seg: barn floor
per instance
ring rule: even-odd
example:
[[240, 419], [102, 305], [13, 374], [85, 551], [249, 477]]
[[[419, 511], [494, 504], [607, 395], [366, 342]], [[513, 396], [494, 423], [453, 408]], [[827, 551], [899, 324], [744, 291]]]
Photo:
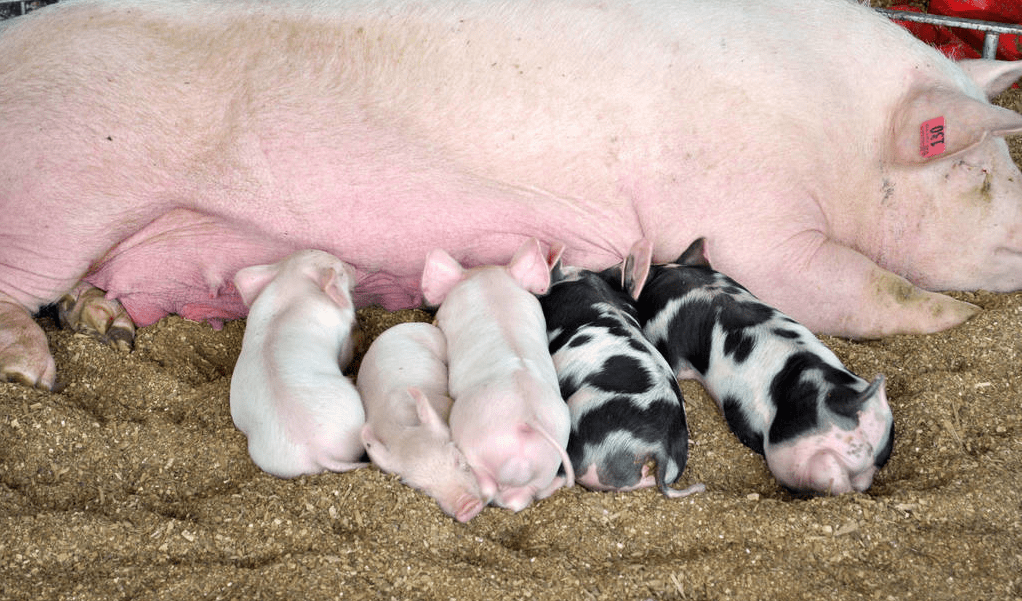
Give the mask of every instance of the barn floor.
[[[986, 310], [964, 326], [943, 334], [862, 342], [825, 338], [851, 369], [868, 377], [885, 372], [897, 430], [894, 454], [868, 493], [797, 500], [775, 485], [762, 460], [732, 437], [713, 403], [696, 383], [684, 382], [693, 444], [683, 483], [705, 482], [707, 493], [670, 501], [651, 491], [608, 494], [568, 488], [518, 514], [490, 507], [466, 526], [446, 517], [430, 499], [373, 468], [283, 481], [260, 472], [248, 459], [244, 438], [232, 425], [228, 402], [230, 374], [240, 348], [244, 322], [232, 322], [221, 332], [173, 316], [140, 331], [135, 352], [122, 355], [89, 339], [61, 331], [49, 331], [65, 390], [56, 395], [0, 383], [0, 598], [7, 599], [553, 599], [1022, 599], [1022, 295], [959, 295]], [[372, 337], [396, 319], [425, 319], [425, 313], [367, 309], [359, 316]]]

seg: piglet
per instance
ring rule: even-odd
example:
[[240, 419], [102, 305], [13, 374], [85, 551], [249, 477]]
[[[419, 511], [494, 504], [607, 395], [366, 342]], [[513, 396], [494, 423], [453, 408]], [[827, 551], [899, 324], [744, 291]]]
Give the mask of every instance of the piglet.
[[[557, 377], [547, 348], [546, 329], [541, 308], [534, 294], [546, 293], [550, 280], [550, 271], [537, 239], [528, 239], [516, 252], [507, 266], [486, 266], [466, 269], [443, 250], [432, 250], [427, 256], [421, 284], [424, 297], [430, 304], [440, 304], [435, 321], [446, 337], [449, 359], [449, 387], [454, 403], [449, 416], [453, 441], [462, 449], [479, 483], [484, 500], [518, 512], [534, 500], [544, 498], [563, 485], [572, 486], [575, 476], [565, 450], [570, 432], [570, 415], [559, 393]], [[567, 476], [557, 475], [562, 464]]]
[[356, 382], [366, 414], [366, 422], [361, 431], [361, 439], [371, 460], [384, 471], [399, 475], [403, 482], [433, 497], [444, 512], [462, 522], [467, 522], [484, 508], [477, 481], [464, 455], [453, 441], [447, 422], [452, 402], [448, 394], [448, 379], [446, 342], [443, 333], [435, 326], [425, 323], [402, 323], [389, 328], [374, 340], [362, 360]]
[[794, 491], [835, 494], [868, 489], [877, 470], [887, 462], [893, 445], [893, 418], [880, 375], [870, 384], [845, 368], [835, 355], [806, 328], [758, 299], [735, 281], [712, 269], [704, 251], [703, 238], [693, 242], [674, 264], [651, 266], [649, 278], [638, 300], [639, 315], [647, 338], [656, 345], [680, 377], [698, 379], [717, 402], [734, 434], [746, 445], [765, 456], [769, 468], [780, 483]]
[[[554, 263], [550, 291], [539, 298], [546, 320], [549, 346], [563, 397], [568, 403], [572, 428], [567, 450], [579, 483], [590, 489], [627, 491], [656, 485], [666, 497], [680, 497], [706, 489], [700, 484], [681, 491], [667, 487], [679, 479], [687, 461], [688, 433], [682, 395], [673, 371], [656, 348], [647, 341], [638, 322], [634, 299], [640, 292], [650, 265], [652, 246], [645, 238], [636, 243], [622, 266], [597, 273]], [[648, 461], [656, 461], [656, 473], [650, 473]]]
[[358, 433], [366, 420], [357, 390], [341, 370], [352, 359], [356, 321], [351, 295], [355, 277], [350, 267], [332, 255], [315, 249], [295, 252], [278, 263], [244, 268], [234, 278], [235, 286], [250, 309], [241, 350], [231, 381], [230, 404], [234, 423], [248, 438], [249, 455], [260, 468], [283, 479], [327, 470], [344, 471], [368, 465], [358, 461], [365, 452]]

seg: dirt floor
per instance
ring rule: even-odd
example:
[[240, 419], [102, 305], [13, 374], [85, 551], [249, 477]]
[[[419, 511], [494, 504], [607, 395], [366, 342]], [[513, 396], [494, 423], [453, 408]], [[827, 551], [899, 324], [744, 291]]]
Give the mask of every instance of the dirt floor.
[[[556, 599], [560, 601], [595, 599], [1019, 600], [1022, 592], [1022, 294], [956, 294], [984, 309], [966, 325], [938, 335], [897, 337], [865, 342], [824, 339], [851, 369], [866, 378], [885, 373], [897, 430], [893, 455], [868, 493], [829, 498], [796, 499], [775, 484], [762, 459], [735, 440], [713, 403], [696, 383], [684, 382], [692, 439], [689, 464], [681, 484], [704, 482], [708, 492], [673, 501], [651, 491], [613, 494], [566, 488], [518, 514], [491, 507], [467, 525], [444, 516], [432, 500], [372, 468], [285, 481], [260, 472], [248, 459], [245, 438], [232, 425], [228, 402], [231, 371], [240, 349], [244, 321], [229, 323], [221, 332], [173, 316], [140, 331], [134, 352], [122, 354], [44, 321], [65, 389], [56, 394], [0, 383], [0, 599], [133, 599]], [[397, 320], [429, 318], [420, 311], [389, 313], [370, 308], [359, 313], [369, 339]], [[1019, 108], [1017, 92], [1004, 102]]]
[[[233, 322], [220, 332], [173, 316], [140, 331], [134, 352], [121, 354], [90, 339], [47, 327], [65, 388], [57, 395], [0, 383], [0, 598], [9, 599], [579, 599], [1022, 599], [1022, 328], [1022, 294], [959, 295], [985, 308], [972, 322], [946, 333], [862, 342], [825, 339], [851, 369], [867, 377], [885, 373], [897, 430], [893, 456], [868, 493], [831, 498], [795, 499], [774, 482], [761, 459], [731, 436], [715, 406], [696, 383], [684, 382], [693, 444], [683, 483], [704, 482], [708, 492], [673, 501], [651, 491], [614, 494], [565, 489], [517, 514], [491, 507], [465, 526], [444, 515], [432, 500], [374, 469], [282, 481], [259, 471], [247, 458], [245, 439], [232, 425], [228, 402], [230, 375], [240, 347], [245, 322]], [[364, 309], [359, 317], [371, 338], [398, 319], [427, 319], [424, 312]]]

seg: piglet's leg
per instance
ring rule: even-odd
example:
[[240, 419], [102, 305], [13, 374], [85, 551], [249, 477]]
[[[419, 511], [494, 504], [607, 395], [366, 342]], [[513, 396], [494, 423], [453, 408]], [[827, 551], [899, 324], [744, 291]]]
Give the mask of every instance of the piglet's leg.
[[52, 389], [55, 381], [56, 367], [50, 352], [45, 334], [24, 307], [3, 293], [0, 293], [0, 380], [18, 382], [45, 389]]
[[80, 282], [58, 302], [58, 315], [61, 325], [76, 332], [86, 334], [121, 351], [126, 352], [132, 350], [135, 333], [135, 325], [119, 301], [106, 298], [103, 291], [84, 282]]
[[535, 497], [536, 500], [544, 499], [550, 496], [559, 489], [566, 486], [569, 487], [573, 485], [574, 480], [569, 481], [563, 474], [554, 478], [548, 486], [536, 492]]
[[[785, 248], [782, 256], [793, 257], [789, 264], [778, 266], [786, 275], [778, 279], [789, 279], [790, 283], [778, 288], [789, 291], [786, 296], [778, 299], [763, 298], [785, 313], [799, 316], [799, 320], [814, 332], [842, 336], [854, 336], [866, 331], [877, 337], [898, 334], [931, 333], [959, 325], [977, 312], [977, 307], [942, 294], [926, 291], [911, 284], [908, 280], [882, 268], [861, 253], [827, 238], [821, 232], [805, 232], [788, 243], [801, 245], [799, 249]], [[755, 284], [750, 281], [750, 288], [755, 294]], [[855, 311], [849, 312], [849, 307], [855, 307]]]
[[333, 472], [345, 472], [370, 466], [370, 463], [364, 462], [356, 462], [340, 460], [332, 458], [330, 458], [323, 461], [322, 467]]
[[668, 498], [682, 498], [691, 495], [691, 494], [702, 493], [706, 491], [706, 486], [702, 483], [697, 483], [683, 489], [678, 489], [667, 487], [665, 487], [663, 493]]

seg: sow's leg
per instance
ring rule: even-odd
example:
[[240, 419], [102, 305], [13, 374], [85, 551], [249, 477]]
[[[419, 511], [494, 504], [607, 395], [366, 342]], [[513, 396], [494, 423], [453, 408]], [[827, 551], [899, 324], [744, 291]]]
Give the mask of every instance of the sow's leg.
[[0, 291], [0, 380], [18, 382], [51, 390], [55, 381], [56, 370], [54, 361], [49, 351], [46, 335], [24, 307], [8, 295]]
[[[926, 291], [911, 284], [908, 280], [882, 268], [859, 252], [828, 238], [819, 231], [807, 231], [791, 237], [781, 246], [741, 248], [736, 254], [747, 259], [744, 264], [765, 266], [757, 272], [747, 272], [722, 266], [726, 273], [732, 274], [765, 302], [790, 315], [814, 332], [847, 337], [860, 337], [865, 331], [871, 337], [939, 331], [960, 324], [976, 313], [978, 307], [942, 294]], [[764, 257], [783, 257], [770, 262]]]
[[[83, 276], [88, 267], [88, 259], [77, 258], [77, 242], [60, 226], [61, 216], [45, 209], [29, 210], [19, 198], [13, 198], [0, 189], [0, 203], [5, 209], [0, 221], [0, 380], [18, 382], [51, 390], [55, 382], [56, 369], [44, 332], [31, 316], [41, 308], [57, 300]], [[5, 174], [0, 174], [0, 185], [5, 182]]]
[[[0, 380], [17, 382], [46, 389], [52, 389], [55, 382], [55, 363], [49, 351], [46, 335], [24, 306], [0, 291]], [[62, 326], [78, 332], [88, 334], [122, 351], [127, 351], [132, 348], [135, 332], [135, 325], [119, 302], [105, 298], [103, 291], [83, 282], [62, 297], [58, 304], [58, 316]]]
[[[0, 374], [3, 378], [48, 388], [53, 387], [55, 370], [44, 333], [29, 315], [32, 310], [53, 300], [58, 301], [58, 316], [62, 325], [94, 337], [120, 350], [131, 350], [136, 326], [148, 325], [171, 313], [193, 320], [209, 322], [217, 328], [223, 321], [246, 316], [247, 309], [232, 283], [233, 274], [242, 267], [273, 262], [296, 250], [295, 245], [315, 246], [314, 242], [277, 240], [258, 229], [185, 209], [172, 209], [150, 221], [140, 229], [110, 243], [108, 239], [88, 240], [79, 245], [106, 250], [81, 253], [102, 256], [94, 265], [65, 265], [46, 257], [30, 256], [19, 261], [33, 269], [21, 268], [18, 273], [52, 274], [62, 267], [66, 275], [38, 277], [49, 286], [34, 287], [27, 301], [0, 292]], [[16, 262], [3, 256], [18, 257], [7, 248], [0, 223], [0, 290], [19, 280], [1, 268]]]

